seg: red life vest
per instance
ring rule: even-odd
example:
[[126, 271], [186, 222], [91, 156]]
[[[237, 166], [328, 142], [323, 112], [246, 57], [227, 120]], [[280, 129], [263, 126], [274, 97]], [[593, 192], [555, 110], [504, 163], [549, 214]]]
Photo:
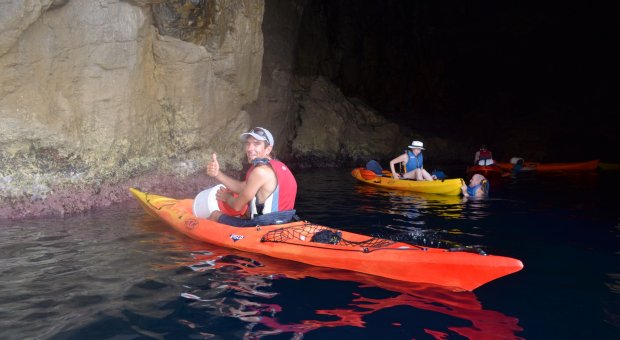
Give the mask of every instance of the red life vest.
[[[275, 173], [277, 181], [278, 182], [275, 190], [264, 203], [265, 205], [262, 212], [264, 214], [271, 212], [290, 210], [294, 209], [297, 189], [297, 183], [290, 169], [283, 163], [277, 160], [271, 159], [269, 163]], [[256, 167], [253, 164], [248, 170], [246, 174], [246, 182], [250, 173]], [[251, 201], [250, 205], [254, 205], [252, 210], [256, 212], [256, 198]]]
[[492, 159], [492, 155], [491, 151], [485, 149], [481, 149], [480, 151], [479, 149], [479, 160], [483, 160]]

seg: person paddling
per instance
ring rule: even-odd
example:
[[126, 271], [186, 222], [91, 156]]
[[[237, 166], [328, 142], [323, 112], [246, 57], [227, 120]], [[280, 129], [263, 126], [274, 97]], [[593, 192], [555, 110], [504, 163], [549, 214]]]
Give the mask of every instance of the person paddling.
[[271, 157], [274, 141], [272, 134], [266, 128], [256, 127], [244, 133], [240, 137], [243, 142], [245, 153], [248, 161], [251, 165], [245, 176], [245, 180], [241, 181], [234, 179], [220, 171], [220, 166], [215, 152], [207, 165], [207, 174], [220, 182], [226, 187], [217, 191], [215, 199], [226, 202], [233, 210], [240, 210], [249, 204], [249, 215], [244, 218], [230, 216], [219, 211], [213, 211], [208, 218], [219, 223], [235, 226], [250, 226], [276, 224], [290, 222], [296, 214], [294, 208], [297, 190], [297, 183], [293, 174], [285, 164]]

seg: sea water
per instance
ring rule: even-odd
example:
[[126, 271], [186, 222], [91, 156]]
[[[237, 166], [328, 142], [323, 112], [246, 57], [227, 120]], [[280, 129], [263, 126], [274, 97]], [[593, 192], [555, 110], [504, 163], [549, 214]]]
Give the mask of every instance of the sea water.
[[[210, 339], [375, 339], [542, 338], [620, 339], [620, 201], [618, 197], [620, 174], [616, 172], [525, 173], [492, 181], [490, 198], [468, 200], [458, 196], [425, 195], [370, 187], [355, 181], [346, 168], [296, 171], [299, 186], [297, 209], [303, 219], [344, 230], [429, 246], [475, 246], [490, 254], [518, 258], [524, 262], [524, 270], [488, 283], [472, 292], [457, 292], [438, 286], [400, 282], [358, 273], [317, 267], [216, 247], [189, 239], [144, 213], [134, 201], [77, 216], [0, 221], [0, 338], [5, 339]], [[465, 176], [457, 170], [445, 172], [451, 177]]]

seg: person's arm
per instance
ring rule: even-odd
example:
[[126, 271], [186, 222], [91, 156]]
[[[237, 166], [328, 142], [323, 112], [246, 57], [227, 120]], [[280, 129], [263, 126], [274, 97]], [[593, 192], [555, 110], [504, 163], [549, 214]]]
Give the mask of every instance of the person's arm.
[[396, 163], [405, 162], [407, 161], [407, 155], [406, 153], [397, 157], [390, 161], [390, 169], [394, 178], [399, 179], [397, 178], [401, 178], [395, 170], [395, 165]]
[[217, 191], [216, 198], [219, 200], [225, 201], [233, 210], [240, 210], [252, 200], [257, 194], [260, 189], [268, 182], [271, 177], [275, 175], [272, 169], [267, 166], [260, 166], [255, 168], [250, 174], [247, 180], [240, 191], [238, 192], [239, 196], [235, 197], [229, 192], [221, 190]]
[[469, 197], [469, 196], [467, 192], [467, 185], [463, 179], [461, 179], [461, 190], [464, 197]]
[[467, 191], [467, 186], [468, 185], [464, 184], [461, 186], [461, 190], [464, 197], [469, 197], [469, 195]]
[[244, 182], [234, 179], [220, 171], [220, 168], [216, 153], [213, 153], [211, 161], [208, 162], [207, 167], [207, 174], [212, 177], [213, 177], [221, 183], [227, 188], [232, 191], [238, 193], [242, 191], [244, 186]]

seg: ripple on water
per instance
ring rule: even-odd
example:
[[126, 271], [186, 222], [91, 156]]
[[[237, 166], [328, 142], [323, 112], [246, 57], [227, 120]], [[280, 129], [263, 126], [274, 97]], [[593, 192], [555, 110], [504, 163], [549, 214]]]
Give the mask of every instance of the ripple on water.
[[[397, 282], [362, 274], [317, 267], [211, 246], [190, 240], [143, 213], [138, 207], [125, 206], [74, 217], [0, 222], [0, 338], [20, 339], [25, 338], [254, 338], [273, 336], [277, 338], [429, 338], [480, 338], [491, 333], [500, 338], [546, 338], [575, 329], [587, 329], [595, 335], [613, 334], [606, 327], [618, 326], [618, 230], [616, 190], [606, 198], [587, 187], [595, 179], [576, 180], [550, 177], [531, 191], [522, 184], [537, 184], [539, 180], [525, 177], [510, 179], [520, 183], [494, 186], [490, 200], [476, 200], [400, 194], [362, 188], [336, 171], [300, 179], [299, 214], [312, 222], [367, 234], [380, 235], [399, 240], [428, 240], [433, 238], [468, 245], [491, 244], [498, 254], [522, 258], [528, 269], [492, 283], [473, 293], [453, 292], [444, 288]], [[564, 185], [571, 185], [570, 192], [579, 191], [580, 195], [557, 194]], [[610, 231], [607, 219], [614, 217], [615, 233]], [[565, 260], [558, 268], [558, 255]], [[330, 176], [339, 180], [319, 180]]]

